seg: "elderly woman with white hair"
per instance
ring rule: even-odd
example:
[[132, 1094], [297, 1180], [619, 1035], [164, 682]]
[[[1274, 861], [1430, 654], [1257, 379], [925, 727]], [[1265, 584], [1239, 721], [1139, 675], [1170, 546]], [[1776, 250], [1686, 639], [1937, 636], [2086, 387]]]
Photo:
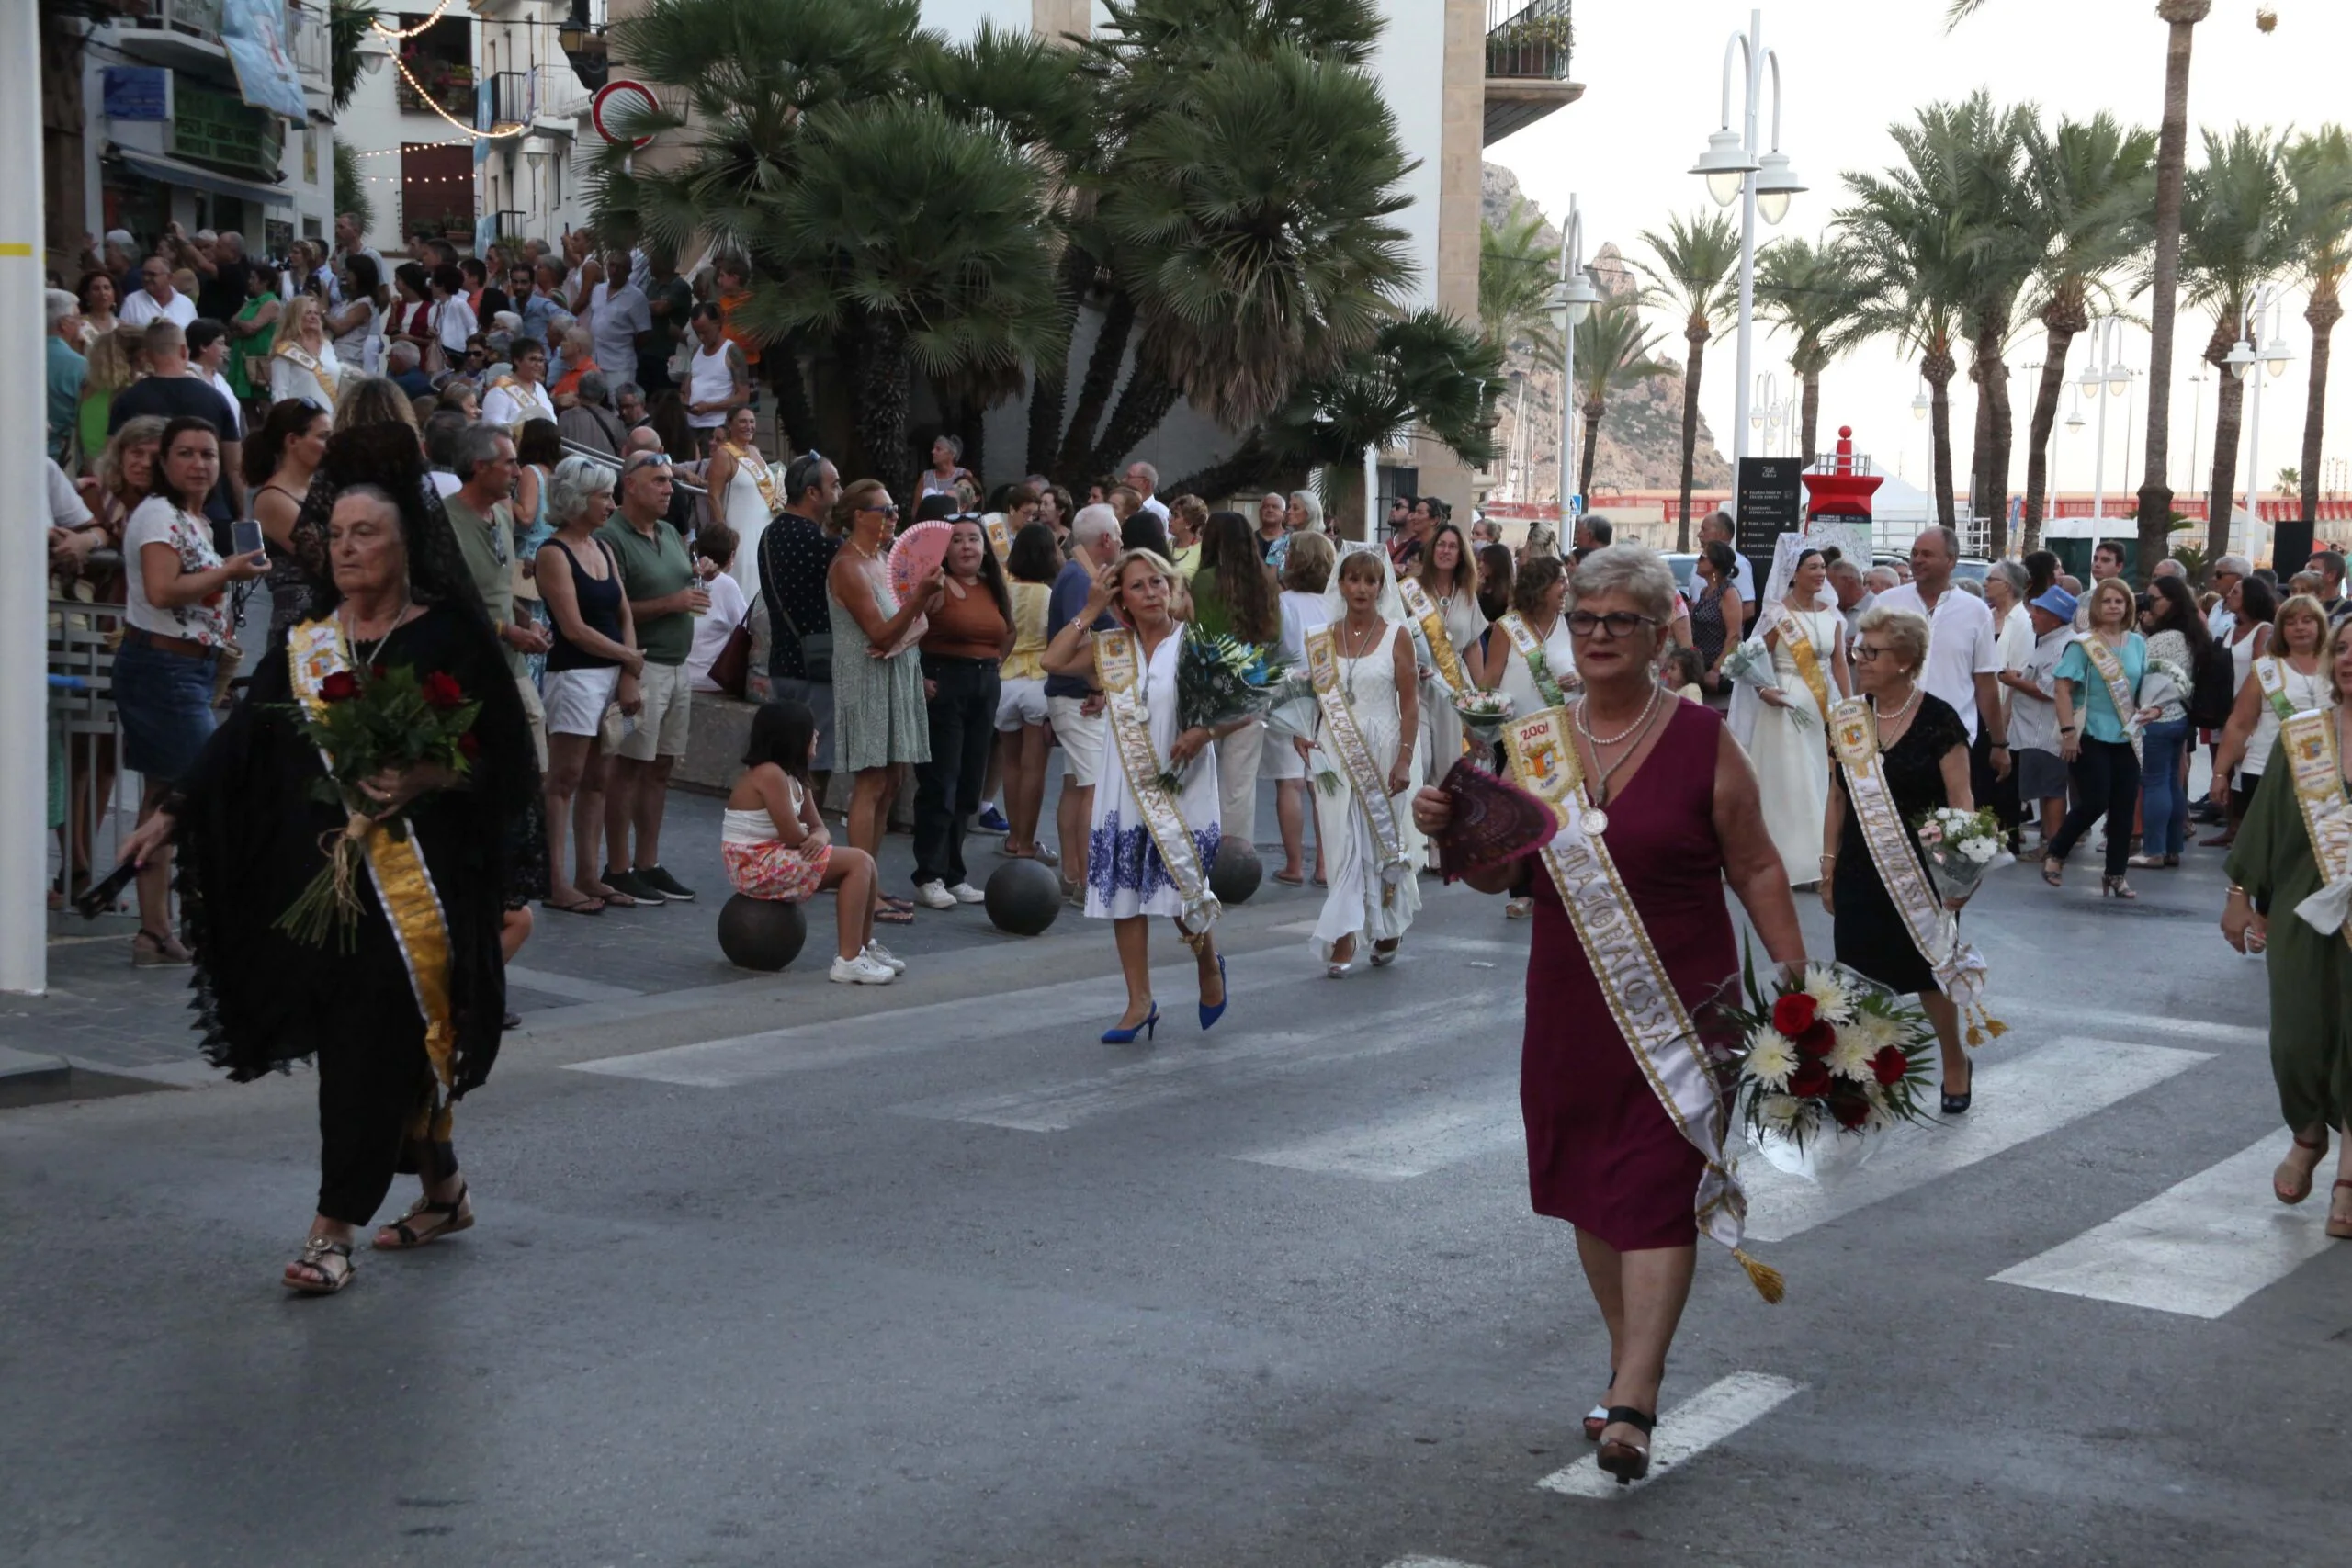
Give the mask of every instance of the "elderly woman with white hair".
[[[1563, 825], [1543, 852], [1467, 876], [1486, 893], [1532, 892], [1536, 914], [1528, 969], [1521, 1091], [1534, 1210], [1574, 1224], [1582, 1268], [1610, 1331], [1613, 1383], [1586, 1429], [1600, 1443], [1598, 1464], [1623, 1483], [1645, 1475], [1667, 1354], [1693, 1280], [1699, 1233], [1736, 1249], [1744, 1206], [1725, 1153], [1728, 1110], [1700, 1054], [1687, 1048], [1705, 1003], [1741, 964], [1724, 885], [1739, 898], [1770, 960], [1802, 964], [1805, 951], [1787, 877], [1765, 822], [1755, 773], [1722, 719], [1706, 706], [1676, 699], [1655, 675], [1676, 584], [1663, 559], [1637, 544], [1599, 548], [1578, 564], [1564, 613], [1580, 689], [1558, 710], [1520, 715], [1508, 747], [1519, 782], [1552, 803]], [[1444, 791], [1425, 787], [1413, 800], [1414, 821], [1425, 833], [1445, 832], [1454, 811]], [[1628, 998], [1662, 998], [1661, 1029], [1623, 1029]], [[1772, 1289], [1768, 1270], [1737, 1253], [1760, 1289]], [[1615, 940], [1627, 928], [1647, 933], [1643, 943]]]

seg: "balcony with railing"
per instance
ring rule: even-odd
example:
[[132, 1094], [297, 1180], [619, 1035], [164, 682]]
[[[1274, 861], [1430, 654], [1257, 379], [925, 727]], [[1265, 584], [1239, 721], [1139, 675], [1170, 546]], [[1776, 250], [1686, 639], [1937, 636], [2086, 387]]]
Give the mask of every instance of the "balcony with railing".
[[406, 71], [397, 75], [395, 99], [402, 111], [431, 114], [435, 107], [467, 127], [474, 125], [476, 85], [470, 64], [453, 63], [412, 49], [401, 61]]
[[528, 73], [520, 70], [495, 73], [482, 85], [481, 90], [489, 95], [490, 121], [488, 129], [494, 136], [520, 136], [528, 127], [530, 106], [527, 101]]
[[126, 56], [147, 62], [183, 70], [224, 73], [229, 70], [226, 52], [220, 41], [223, 0], [134, 0], [116, 20], [115, 42]]
[[1484, 141], [1489, 145], [1538, 121], [1581, 96], [1584, 85], [1569, 80], [1574, 34], [1571, 0], [1487, 0], [1487, 55], [1486, 75]]
[[325, 91], [331, 80], [331, 48], [330, 30], [323, 4], [314, 6], [288, 3], [286, 10], [285, 39], [288, 51], [306, 89]]

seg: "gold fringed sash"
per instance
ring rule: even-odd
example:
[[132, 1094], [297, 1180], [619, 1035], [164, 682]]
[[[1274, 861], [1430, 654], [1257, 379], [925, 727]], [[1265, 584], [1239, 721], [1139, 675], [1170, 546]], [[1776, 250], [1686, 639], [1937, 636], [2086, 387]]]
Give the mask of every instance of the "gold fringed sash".
[[[425, 1046], [435, 1090], [406, 1131], [413, 1139], [447, 1143], [450, 1138], [455, 1038], [450, 990], [451, 946], [447, 919], [413, 830], [398, 839], [382, 825], [363, 828], [357, 836], [379, 901], [402, 957], [426, 1029]], [[296, 696], [315, 714], [325, 707], [322, 686], [329, 675], [352, 670], [352, 660], [338, 621], [327, 616], [298, 624], [288, 632], [289, 670]], [[332, 773], [334, 759], [322, 748], [321, 756]]]
[[2352, 945], [2352, 801], [2346, 800], [2332, 708], [2304, 711], [2285, 721], [2281, 730], [2290, 775], [2324, 886], [2297, 905], [2295, 913], [2318, 930], [2337, 931]]
[[2296, 711], [2287, 688], [2288, 667], [2283, 660], [2270, 655], [2265, 655], [2253, 660], [2254, 671], [2259, 686], [2282, 725], [2296, 716]]
[[1133, 632], [1122, 629], [1093, 633], [1097, 680], [1105, 694], [1107, 721], [1131, 790], [1142, 809], [1146, 824], [1181, 901], [1178, 923], [1193, 938], [1205, 933], [1220, 913], [1220, 904], [1207, 884], [1207, 869], [1201, 862], [1195, 841], [1172, 793], [1160, 783], [1164, 766], [1151, 739], [1142, 650]]
[[1550, 670], [1548, 656], [1543, 639], [1538, 638], [1520, 613], [1513, 611], [1504, 615], [1499, 623], [1527, 668], [1539, 697], [1548, 709], [1565, 705], [1566, 698], [1555, 672]]
[[720, 442], [722, 446], [735, 460], [737, 464], [752, 477], [763, 502], [772, 513], [781, 510], [783, 503], [776, 492], [774, 472], [768, 464], [747, 448], [738, 448], [730, 443]]
[[1968, 1043], [2007, 1032], [2007, 1026], [1990, 1016], [1983, 1000], [1988, 971], [1980, 953], [1959, 937], [1957, 913], [1945, 908], [1906, 829], [1885, 774], [1875, 716], [1867, 697], [1854, 697], [1837, 705], [1830, 724], [1832, 750], [1842, 767], [1856, 819], [1879, 876], [1917, 949], [1934, 972], [1939, 987], [1968, 1021]]
[[1444, 615], [1434, 604], [1423, 585], [1414, 578], [1398, 579], [1397, 585], [1404, 607], [1421, 630], [1437, 672], [1453, 696], [1465, 696], [1473, 690], [1447, 631]]
[[1723, 1155], [1728, 1111], [1697, 1029], [1642, 921], [1603, 838], [1589, 829], [1590, 811], [1566, 710], [1554, 706], [1510, 725], [1509, 760], [1519, 783], [1553, 807], [1560, 829], [1541, 852], [1618, 1028], [1669, 1120], [1706, 1163], [1693, 1202], [1697, 1229], [1730, 1248], [1767, 1302], [1780, 1301], [1785, 1288], [1781, 1275], [1741, 1249], [1747, 1199]]
[[315, 377], [330, 403], [335, 399], [337, 389], [337, 376], [324, 367], [324, 364], [294, 341], [276, 345], [272, 351], [274, 355], [284, 358]]
[[2115, 651], [2094, 632], [2085, 632], [2075, 639], [2085, 650], [2088, 661], [2103, 682], [2126, 739], [2138, 757], [2143, 755], [2143, 739], [2137, 717], [2138, 705], [2128, 682], [2127, 675]]
[[[1341, 683], [1335, 625], [1327, 624], [1307, 632], [1305, 644], [1309, 677], [1323, 718], [1323, 742], [1344, 769], [1372, 835], [1375, 862], [1373, 871], [1385, 894], [1414, 874], [1411, 860], [1404, 849], [1401, 829], [1385, 778], [1361, 731]], [[1387, 652], [1387, 637], [1382, 638], [1381, 652]]]
[[1772, 628], [1780, 632], [1802, 679], [1816, 703], [1817, 712], [1826, 718], [1832, 707], [1829, 686], [1820, 662], [1819, 657], [1802, 619], [1784, 605], [1774, 605], [1775, 618]]

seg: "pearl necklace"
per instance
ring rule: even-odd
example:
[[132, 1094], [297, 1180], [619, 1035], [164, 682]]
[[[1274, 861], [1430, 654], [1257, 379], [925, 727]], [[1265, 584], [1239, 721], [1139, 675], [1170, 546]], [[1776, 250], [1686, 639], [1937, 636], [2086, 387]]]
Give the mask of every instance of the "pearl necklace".
[[1577, 729], [1596, 750], [1605, 746], [1615, 746], [1638, 734], [1647, 726], [1659, 697], [1666, 691], [1663, 686], [1654, 682], [1648, 700], [1632, 725], [1615, 736], [1603, 738], [1594, 734], [1586, 716], [1589, 705], [1589, 698], [1577, 705], [1574, 711]]
[[1905, 717], [1918, 702], [1923, 688], [1914, 682], [1910, 696], [1890, 716], [1883, 711], [1875, 695], [1871, 698], [1871, 707], [1874, 717], [1881, 725]]

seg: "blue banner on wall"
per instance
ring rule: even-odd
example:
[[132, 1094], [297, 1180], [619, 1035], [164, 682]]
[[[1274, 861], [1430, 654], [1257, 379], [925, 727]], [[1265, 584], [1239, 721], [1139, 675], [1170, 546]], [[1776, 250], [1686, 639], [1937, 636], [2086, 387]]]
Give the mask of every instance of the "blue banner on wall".
[[169, 72], [161, 67], [107, 67], [102, 70], [103, 115], [114, 121], [163, 121], [168, 117]]
[[308, 119], [308, 111], [300, 82], [283, 38], [284, 0], [221, 0], [220, 39], [234, 69], [243, 101], [300, 123]]

